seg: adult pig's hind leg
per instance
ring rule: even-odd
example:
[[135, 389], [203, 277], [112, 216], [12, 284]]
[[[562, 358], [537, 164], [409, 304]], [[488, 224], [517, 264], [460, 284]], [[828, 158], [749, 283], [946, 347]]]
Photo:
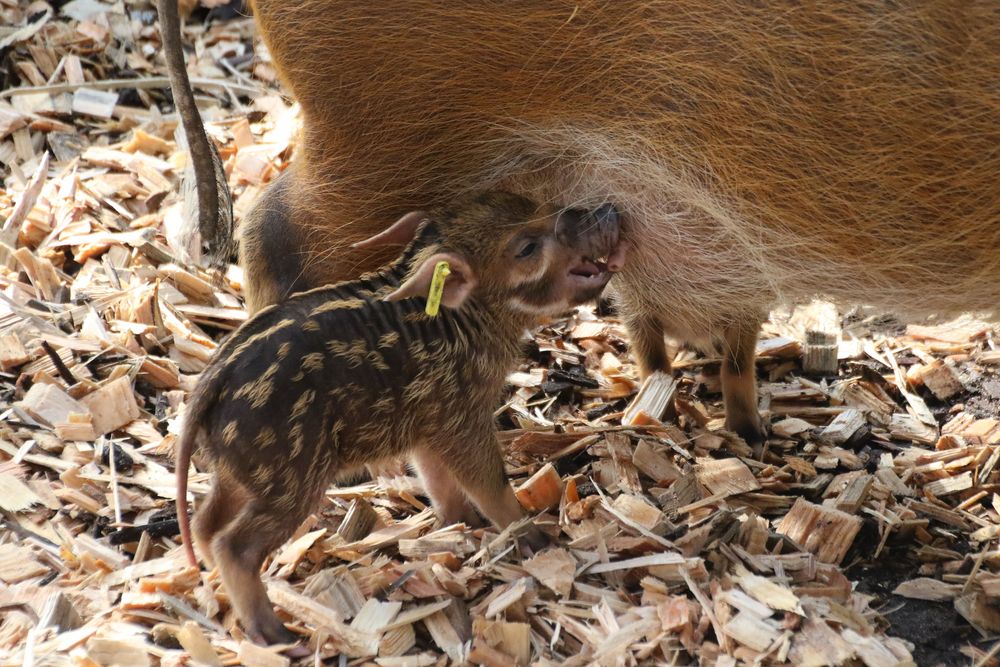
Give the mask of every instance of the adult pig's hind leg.
[[307, 283], [304, 273], [305, 257], [302, 240], [303, 234], [295, 220], [291, 190], [294, 185], [295, 170], [288, 170], [280, 175], [264, 189], [242, 223], [240, 246], [240, 264], [244, 271], [245, 289], [247, 307], [252, 313], [284, 300], [293, 293], [314, 287]]
[[244, 272], [246, 302], [251, 313], [283, 301], [294, 293], [353, 278], [377, 268], [396, 255], [403, 248], [394, 246], [371, 250], [351, 248], [351, 243], [369, 238], [384, 229], [396, 218], [368, 213], [366, 207], [353, 200], [328, 201], [317, 187], [317, 177], [307, 170], [308, 165], [298, 164], [277, 177], [262, 193], [242, 223], [240, 245], [240, 264]]

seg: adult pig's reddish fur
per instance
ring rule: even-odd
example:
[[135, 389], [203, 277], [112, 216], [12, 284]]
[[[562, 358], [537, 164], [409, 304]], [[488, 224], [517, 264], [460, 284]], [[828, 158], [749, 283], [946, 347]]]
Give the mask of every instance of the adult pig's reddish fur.
[[346, 246], [374, 233], [413, 204], [430, 206], [470, 190], [501, 186], [544, 200], [586, 206], [612, 200], [625, 212], [626, 236], [634, 250], [617, 286], [643, 369], [667, 368], [662, 331], [687, 339], [721, 341], [730, 352], [723, 376], [731, 427], [752, 435], [756, 430], [752, 374], [753, 344], [760, 318], [774, 303], [821, 295], [917, 314], [997, 309], [1000, 288], [1000, 4], [994, 0], [887, 2], [836, 0], [820, 3], [678, 1], [550, 2], [389, 2], [253, 0], [257, 21], [283, 79], [302, 105], [305, 120], [301, 154], [277, 204], [266, 197], [243, 234], [251, 306], [260, 307], [289, 292], [287, 274], [309, 287], [352, 275], [385, 259]]

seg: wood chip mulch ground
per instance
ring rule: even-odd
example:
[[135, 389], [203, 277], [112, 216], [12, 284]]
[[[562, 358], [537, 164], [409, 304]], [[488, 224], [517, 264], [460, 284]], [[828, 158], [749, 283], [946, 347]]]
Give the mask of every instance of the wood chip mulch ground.
[[[761, 404], [772, 431], [765, 445], [755, 447], [723, 429], [718, 359], [677, 349], [674, 377], [656, 376], [640, 388], [623, 327], [613, 315], [586, 309], [538, 331], [497, 415], [517, 496], [557, 545], [524, 559], [509, 531], [439, 525], [417, 479], [400, 466], [328, 492], [324, 505], [266, 565], [265, 579], [278, 612], [314, 652], [309, 664], [441, 665], [450, 663], [567, 665], [996, 665], [1000, 627], [1000, 357], [996, 328], [969, 318], [951, 323], [902, 324], [885, 315], [816, 303], [772, 316], [760, 343]], [[0, 2], [0, 327], [0, 665], [288, 665], [288, 657], [243, 640], [215, 573], [189, 568], [178, 545], [172, 452], [188, 392], [221, 339], [244, 319], [239, 268], [215, 276], [199, 267], [196, 249], [184, 246], [185, 200], [178, 185], [187, 157], [177, 141], [153, 8], [144, 1]], [[240, 220], [265, 184], [293, 159], [298, 109], [280, 94], [266, 52], [254, 39], [253, 19], [201, 7], [187, 24], [188, 57], [211, 133], [222, 149]], [[195, 505], [207, 490], [208, 474], [200, 469], [190, 478]]]

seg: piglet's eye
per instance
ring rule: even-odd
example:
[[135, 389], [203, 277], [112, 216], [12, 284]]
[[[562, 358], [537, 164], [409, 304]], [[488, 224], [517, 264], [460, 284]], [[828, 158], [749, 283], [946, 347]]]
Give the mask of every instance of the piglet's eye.
[[538, 250], [539, 245], [536, 241], [531, 241], [526, 243], [516, 255], [516, 259], [522, 259], [527, 258], [533, 255]]

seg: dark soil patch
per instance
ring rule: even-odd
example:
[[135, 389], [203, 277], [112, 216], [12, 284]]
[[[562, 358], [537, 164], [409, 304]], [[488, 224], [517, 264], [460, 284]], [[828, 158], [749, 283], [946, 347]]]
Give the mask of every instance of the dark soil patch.
[[951, 602], [935, 602], [905, 598], [891, 593], [899, 583], [917, 576], [916, 568], [904, 567], [882, 563], [877, 563], [871, 566], [851, 569], [849, 576], [858, 583], [857, 590], [875, 596], [881, 603], [872, 606], [879, 609], [891, 625], [887, 634], [901, 638], [914, 644], [913, 657], [919, 667], [956, 667], [969, 665], [969, 659], [960, 653], [961, 647], [971, 643], [983, 643], [980, 635], [956, 612]]
[[988, 377], [981, 382], [978, 387], [974, 388], [972, 394], [965, 403], [966, 410], [980, 418], [996, 417], [1000, 416], [1000, 378], [994, 377]]

